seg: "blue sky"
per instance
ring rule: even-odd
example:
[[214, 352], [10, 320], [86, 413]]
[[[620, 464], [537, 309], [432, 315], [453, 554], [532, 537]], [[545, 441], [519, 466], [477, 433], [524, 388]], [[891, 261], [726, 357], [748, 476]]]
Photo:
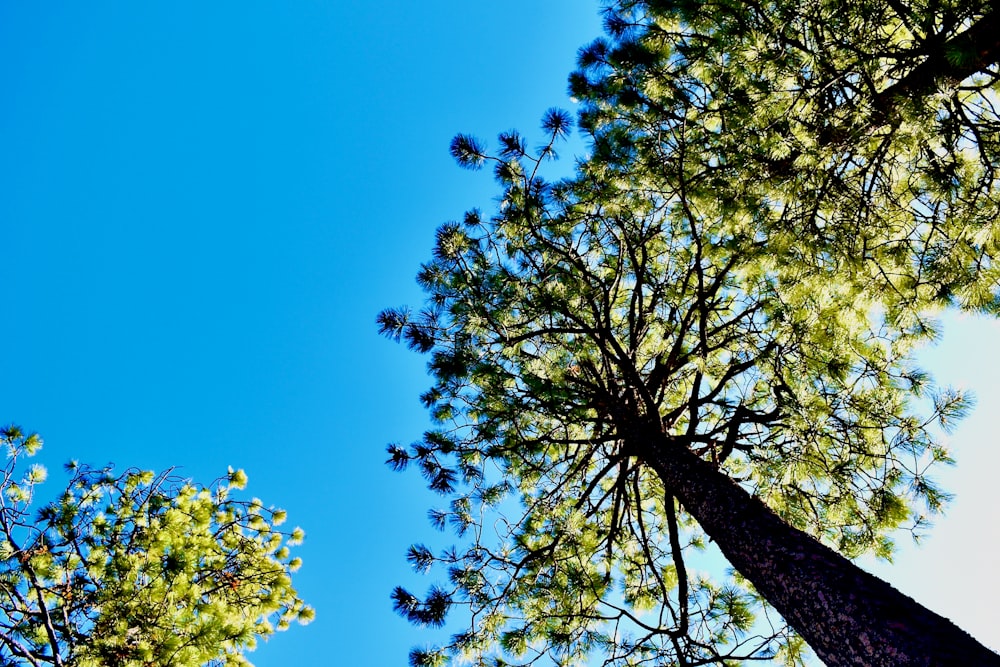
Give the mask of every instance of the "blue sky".
[[[383, 307], [420, 302], [413, 275], [430, 253], [435, 227], [474, 206], [491, 209], [496, 191], [488, 175], [459, 170], [448, 155], [448, 142], [457, 131], [488, 138], [515, 127], [538, 139], [539, 118], [549, 106], [571, 107], [564, 85], [578, 47], [600, 34], [596, 1], [548, 0], [538, 3], [264, 1], [30, 2], [12, 0], [0, 4], [0, 238], [0, 294], [8, 322], [1, 330], [0, 420], [41, 432], [47, 443], [39, 459], [55, 471], [67, 459], [160, 469], [172, 465], [205, 482], [235, 465], [250, 475], [249, 493], [281, 506], [308, 532], [296, 586], [318, 612], [314, 624], [275, 636], [250, 657], [260, 667], [306, 664], [404, 664], [410, 644], [425, 640], [390, 612], [392, 585], [415, 581], [403, 558], [407, 544], [432, 537], [424, 512], [437, 502], [415, 475], [395, 475], [383, 466], [385, 443], [417, 439], [427, 422], [416, 396], [427, 387], [422, 358], [375, 335], [374, 317]], [[905, 549], [893, 570], [878, 571], [997, 648], [1000, 642], [987, 602], [1000, 596], [993, 570], [1000, 522], [991, 479], [1000, 462], [990, 423], [1000, 408], [997, 324], [964, 319], [948, 325], [943, 343], [925, 357], [944, 382], [967, 385], [980, 395], [979, 408], [953, 438], [960, 466], [939, 475], [959, 498], [922, 550]]]

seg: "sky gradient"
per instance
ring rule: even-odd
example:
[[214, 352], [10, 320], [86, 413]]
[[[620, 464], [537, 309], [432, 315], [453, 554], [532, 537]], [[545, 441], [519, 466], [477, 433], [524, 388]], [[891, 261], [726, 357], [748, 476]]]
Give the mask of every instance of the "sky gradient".
[[[0, 244], [0, 297], [5, 308], [0, 419], [40, 432], [47, 443], [38, 460], [50, 468], [53, 494], [63, 477], [57, 471], [67, 459], [157, 469], [172, 466], [204, 483], [225, 473], [228, 464], [247, 469], [248, 493], [289, 510], [289, 522], [307, 530], [295, 586], [318, 613], [314, 624], [277, 635], [250, 656], [256, 666], [405, 664], [409, 646], [444, 634], [415, 632], [392, 613], [389, 593], [395, 584], [428, 585], [409, 571], [403, 555], [410, 542], [438, 539], [424, 517], [437, 501], [415, 474], [393, 474], [383, 465], [385, 443], [417, 440], [428, 422], [417, 399], [428, 383], [422, 357], [377, 336], [374, 317], [384, 307], [421, 302], [413, 275], [430, 253], [435, 227], [472, 207], [493, 210], [497, 191], [488, 174], [461, 171], [448, 156], [449, 139], [459, 131], [492, 140], [497, 132], [517, 127], [537, 143], [541, 114], [552, 105], [572, 109], [565, 82], [578, 48], [600, 34], [596, 1], [549, 0], [539, 3], [262, 1], [30, 2], [0, 3]], [[979, 407], [951, 439], [960, 465], [937, 475], [958, 498], [920, 551], [906, 545], [894, 566], [876, 571], [995, 648], [1000, 648], [993, 603], [1000, 595], [995, 569], [1000, 521], [993, 480], [1000, 461], [993, 422], [1000, 413], [998, 323], [948, 317], [942, 342], [922, 357], [943, 384], [962, 384], [979, 394]]]

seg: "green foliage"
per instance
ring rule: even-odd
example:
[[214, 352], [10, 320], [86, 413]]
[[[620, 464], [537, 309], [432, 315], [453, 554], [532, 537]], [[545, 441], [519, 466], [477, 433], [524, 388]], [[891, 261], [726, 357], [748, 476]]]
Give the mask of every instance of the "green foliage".
[[[580, 123], [593, 134], [601, 168], [637, 169], [682, 160], [684, 170], [665, 174], [672, 181], [684, 172], [715, 190], [717, 203], [754, 213], [754, 227], [773, 249], [790, 253], [798, 262], [830, 265], [839, 275], [860, 273], [892, 314], [913, 325], [914, 309], [933, 302], [997, 312], [998, 269], [993, 261], [1000, 241], [995, 223], [1000, 205], [994, 182], [999, 149], [994, 76], [988, 71], [1000, 56], [995, 36], [999, 22], [989, 3], [980, 1], [908, 3], [878, 1], [786, 0], [764, 3], [727, 0], [699, 3], [624, 0], [608, 6], [605, 19], [612, 39], [596, 41], [581, 52], [580, 69], [570, 80], [574, 94], [585, 104]], [[979, 57], [959, 55], [975, 49]]]
[[439, 664], [458, 655], [476, 665], [531, 664], [545, 656], [555, 664], [579, 664], [595, 653], [609, 664], [735, 664], [772, 658], [787, 666], [805, 661], [805, 647], [742, 578], [688, 567], [705, 545], [704, 535], [654, 469], [642, 435], [654, 430], [728, 474], [790, 523], [847, 555], [891, 556], [893, 530], [920, 528], [947, 498], [928, 478], [929, 465], [949, 461], [934, 424], [949, 428], [970, 406], [968, 396], [935, 386], [911, 361], [912, 350], [937, 335], [932, 316], [945, 305], [997, 313], [1000, 199], [994, 173], [1000, 154], [995, 79], [984, 69], [991, 64], [950, 50], [977, 21], [994, 21], [987, 3], [805, 2], [621, 2], [606, 9], [608, 37], [582, 49], [570, 91], [583, 104], [579, 122], [591, 149], [570, 179], [550, 184], [539, 171], [568, 126], [566, 116], [549, 111], [542, 124], [549, 141], [532, 155], [518, 133], [501, 133], [496, 154], [471, 137], [458, 135], [451, 152], [465, 168], [492, 167], [502, 193], [496, 217], [485, 221], [477, 211], [440, 228], [433, 258], [417, 274], [427, 298], [424, 310], [391, 309], [378, 316], [381, 332], [429, 355], [434, 386], [422, 397], [439, 426], [410, 447], [389, 446], [389, 463], [398, 470], [413, 462], [449, 505], [430, 514], [437, 528], [452, 525], [462, 542], [437, 554], [420, 545], [409, 551], [416, 569], [447, 572], [448, 584], [435, 586], [424, 600], [400, 588], [392, 594], [397, 611], [416, 624], [438, 626], [450, 608], [465, 607], [470, 627], [439, 649], [411, 654], [412, 665]]
[[313, 614], [292, 588], [290, 574], [301, 562], [288, 553], [302, 532], [284, 533], [275, 528], [285, 519], [283, 511], [265, 507], [260, 500], [242, 501], [230, 497], [230, 491], [246, 484], [245, 472], [230, 469], [228, 477], [206, 488], [170, 474], [132, 469], [117, 475], [110, 468], [92, 469], [74, 462], [66, 466], [73, 477], [59, 499], [31, 514], [37, 485], [45, 479], [42, 466], [32, 465], [19, 477], [19, 459], [38, 450], [41, 440], [11, 425], [1, 432], [9, 457], [0, 475], [0, 664], [96, 667], [250, 665], [242, 653], [253, 648], [258, 638], [286, 628], [293, 619], [308, 623]]

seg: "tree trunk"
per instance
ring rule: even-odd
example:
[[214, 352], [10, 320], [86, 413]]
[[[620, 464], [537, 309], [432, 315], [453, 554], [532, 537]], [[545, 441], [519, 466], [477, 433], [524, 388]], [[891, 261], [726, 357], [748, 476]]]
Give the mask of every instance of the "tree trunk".
[[894, 84], [875, 96], [873, 104], [877, 119], [885, 120], [900, 100], [908, 98], [920, 98], [931, 94], [943, 84], [954, 85], [977, 73], [984, 72], [1000, 60], [1000, 9], [993, 7], [973, 25], [963, 32], [942, 43], [932, 46], [925, 60]]
[[[660, 434], [643, 457], [736, 569], [774, 606], [828, 667], [888, 667], [911, 666], [934, 667], [1000, 667], [1000, 655], [995, 654], [947, 619], [933, 612], [785, 521], [725, 475], [684, 447], [675, 445]], [[946, 576], [940, 572], [929, 575]]]

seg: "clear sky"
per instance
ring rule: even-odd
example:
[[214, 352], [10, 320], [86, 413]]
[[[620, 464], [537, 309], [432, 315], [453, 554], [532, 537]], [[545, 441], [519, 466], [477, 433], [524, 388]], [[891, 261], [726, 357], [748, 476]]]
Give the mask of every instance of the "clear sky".
[[[308, 531], [296, 587], [318, 611], [314, 624], [275, 636], [250, 657], [260, 667], [405, 664], [409, 645], [425, 640], [391, 612], [389, 593], [396, 583], [416, 583], [403, 558], [408, 543], [434, 539], [424, 513], [435, 501], [416, 474], [395, 475], [383, 466], [385, 443], [417, 439], [427, 423], [417, 397], [427, 384], [422, 358], [376, 335], [374, 319], [379, 309], [421, 300], [412, 276], [430, 253], [435, 226], [476, 205], [490, 211], [496, 191], [488, 175], [458, 170], [447, 153], [450, 137], [461, 131], [487, 138], [514, 127], [539, 140], [538, 120], [549, 106], [571, 107], [564, 84], [578, 48], [600, 34], [595, 0], [378, 2], [251, 0], [92, 2], [5, 0], [0, 7], [0, 292], [7, 323], [1, 329], [0, 420], [41, 432], [47, 443], [39, 458], [54, 472], [68, 459], [159, 469], [172, 465], [203, 482], [223, 474], [227, 465], [245, 467], [250, 477], [248, 492], [287, 509], [291, 520]], [[1000, 649], [994, 605], [1000, 594], [995, 570], [1000, 516], [993, 491], [1000, 458], [992, 424], [1000, 409], [997, 323], [961, 320], [947, 326], [943, 343], [925, 357], [942, 381], [969, 386], [980, 396], [978, 409], [952, 439], [960, 465], [939, 475], [959, 497], [922, 550], [904, 549], [895, 567], [877, 569], [907, 592]]]

